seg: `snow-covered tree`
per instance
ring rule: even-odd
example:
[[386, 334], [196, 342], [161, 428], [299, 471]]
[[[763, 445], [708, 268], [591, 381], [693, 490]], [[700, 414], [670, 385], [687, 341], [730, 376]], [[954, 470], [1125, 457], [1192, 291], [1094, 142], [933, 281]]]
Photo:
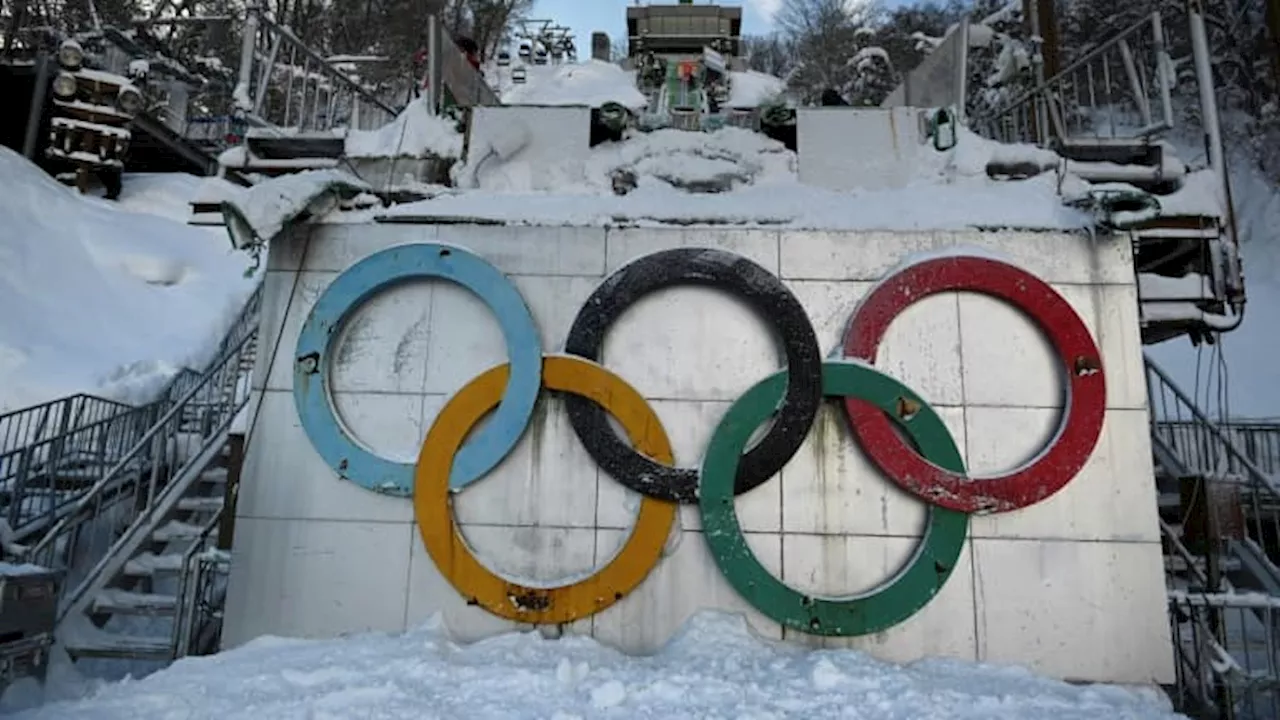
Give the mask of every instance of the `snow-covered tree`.
[[773, 38], [755, 42], [758, 59], [752, 66], [764, 70], [767, 65], [787, 81], [789, 92], [802, 103], [816, 103], [825, 91], [834, 90], [849, 100], [861, 104], [876, 104], [896, 85], [897, 79], [892, 61], [885, 52], [871, 41], [875, 21], [884, 15], [877, 5], [846, 0], [784, 0], [773, 18], [777, 31]]

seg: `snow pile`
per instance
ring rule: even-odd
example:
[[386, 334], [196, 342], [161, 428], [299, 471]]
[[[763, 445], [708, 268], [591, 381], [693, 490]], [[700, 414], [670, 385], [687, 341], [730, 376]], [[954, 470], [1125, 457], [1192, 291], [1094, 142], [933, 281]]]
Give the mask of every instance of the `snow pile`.
[[191, 227], [173, 219], [188, 208], [171, 205], [198, 180], [180, 175], [176, 189], [169, 189], [159, 177], [125, 178], [121, 205], [79, 196], [15, 153], [0, 147], [0, 299], [0, 412], [79, 392], [91, 392], [127, 402], [145, 402], [181, 367], [205, 365], [256, 282], [244, 277], [246, 258], [232, 253], [222, 232]]
[[13, 720], [133, 720], [143, 718], [304, 720], [314, 718], [469, 718], [539, 718], [559, 720], [606, 717], [690, 718], [946, 718], [1090, 720], [1152, 720], [1177, 718], [1153, 692], [1139, 693], [1108, 686], [1078, 686], [1043, 678], [1019, 668], [989, 666], [953, 660], [925, 660], [902, 666], [884, 663], [856, 651], [812, 651], [754, 638], [739, 617], [705, 613], [692, 619], [677, 638], [655, 657], [627, 657], [582, 636], [548, 640], [535, 633], [503, 635], [462, 648], [452, 643], [432, 624], [401, 636], [367, 634], [329, 642], [262, 638], [238, 649], [207, 658], [188, 658], [140, 681], [106, 685], [84, 700], [56, 703], [12, 715]]
[[[913, 164], [916, 173], [906, 187], [856, 192], [837, 192], [799, 184], [795, 154], [768, 137], [737, 128], [725, 128], [709, 133], [668, 130], [634, 134], [620, 143], [605, 143], [591, 149], [585, 158], [567, 158], [558, 163], [522, 161], [518, 153], [505, 163], [490, 157], [479, 176], [480, 192], [460, 192], [389, 209], [388, 214], [492, 219], [510, 223], [591, 225], [668, 223], [761, 225], [824, 229], [950, 229], [970, 227], [1081, 228], [1092, 222], [1086, 214], [1063, 206], [1055, 172], [1019, 182], [1000, 182], [987, 177], [987, 165], [995, 158], [1056, 166], [1057, 155], [1028, 146], [1007, 146], [985, 140], [963, 128], [958, 129], [959, 142], [954, 149], [939, 153], [926, 146]], [[631, 191], [621, 197], [614, 192], [620, 176]]]
[[635, 74], [614, 64], [596, 60], [555, 66], [548, 72], [527, 68], [528, 80], [523, 84], [513, 84], [502, 89], [501, 100], [504, 105], [586, 105], [597, 107], [609, 102], [616, 102], [630, 108], [640, 108], [646, 106], [646, 100], [635, 86]]
[[394, 121], [376, 130], [367, 131], [353, 130], [348, 133], [345, 142], [345, 155], [354, 158], [423, 157], [430, 155], [442, 158], [456, 158], [461, 155], [463, 140], [453, 121], [445, 117], [431, 114], [425, 95], [408, 105]]
[[730, 71], [730, 98], [727, 106], [736, 108], [751, 107], [757, 107], [766, 102], [780, 98], [785, 91], [786, 85], [784, 81], [774, 76], [755, 71], [742, 72]]
[[371, 190], [370, 186], [353, 175], [339, 170], [326, 169], [287, 174], [261, 182], [247, 189], [225, 193], [221, 201], [233, 247], [240, 249], [263, 246], [278, 234], [286, 224], [304, 215], [321, 216], [336, 208], [339, 199], [352, 197]]

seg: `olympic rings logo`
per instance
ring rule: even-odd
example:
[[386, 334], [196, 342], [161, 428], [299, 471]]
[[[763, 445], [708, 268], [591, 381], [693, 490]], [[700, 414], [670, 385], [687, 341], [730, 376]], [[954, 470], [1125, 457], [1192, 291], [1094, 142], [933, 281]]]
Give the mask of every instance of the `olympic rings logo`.
[[[779, 278], [744, 257], [717, 249], [677, 248], [640, 257], [606, 278], [583, 305], [569, 331], [563, 354], [544, 354], [534, 320], [518, 291], [499, 270], [464, 248], [439, 244], [413, 244], [390, 248], [366, 257], [334, 279], [311, 310], [297, 341], [294, 395], [302, 426], [321, 457], [344, 478], [381, 493], [413, 497], [419, 534], [438, 569], [462, 596], [501, 617], [529, 624], [565, 624], [606, 609], [640, 584], [660, 560], [680, 503], [697, 504], [712, 557], [731, 586], [757, 609], [781, 624], [810, 634], [847, 636], [880, 632], [914, 615], [940, 590], [957, 563], [967, 535], [969, 514], [1013, 511], [1040, 502], [1065, 486], [1084, 466], [1100, 437], [1105, 409], [1105, 377], [1099, 350], [1081, 319], [1058, 293], [1037, 277], [1002, 261], [972, 256], [938, 257], [907, 266], [881, 282], [855, 309], [844, 334], [842, 360], [823, 360], [814, 330], [798, 300]], [[947, 290], [977, 292], [1006, 301], [1025, 312], [1048, 337], [1067, 377], [1067, 402], [1061, 424], [1050, 446], [1028, 464], [995, 478], [970, 478], [955, 440], [926, 399], [872, 366], [890, 322], [915, 301]], [[816, 598], [788, 587], [763, 566], [748, 547], [734, 510], [734, 498], [773, 477], [798, 451], [824, 398], [841, 398], [851, 433], [871, 462], [900, 487], [930, 505], [925, 533], [906, 567], [878, 588], [850, 598]], [[401, 281], [447, 279], [474, 292], [498, 318], [511, 360], [473, 378], [446, 403], [427, 432], [416, 464], [397, 463], [375, 455], [354, 442], [337, 420], [327, 388], [335, 341], [344, 321], [370, 296]], [[558, 587], [528, 587], [504, 578], [485, 567], [468, 547], [453, 516], [450, 496], [484, 477], [515, 448], [544, 389], [565, 393], [572, 428], [590, 455], [607, 474], [643, 496], [635, 523], [621, 550], [591, 577]], [[641, 297], [665, 288], [690, 284], [709, 285], [735, 294], [772, 321], [782, 341], [787, 367], [756, 384], [732, 404], [714, 431], [699, 468], [676, 468], [669, 440], [656, 414], [636, 389], [598, 363], [607, 328]], [[628, 436], [625, 442], [610, 427], [605, 413], [614, 416]], [[469, 440], [469, 431], [491, 410], [491, 421]], [[750, 448], [749, 439], [772, 419], [770, 430]]]

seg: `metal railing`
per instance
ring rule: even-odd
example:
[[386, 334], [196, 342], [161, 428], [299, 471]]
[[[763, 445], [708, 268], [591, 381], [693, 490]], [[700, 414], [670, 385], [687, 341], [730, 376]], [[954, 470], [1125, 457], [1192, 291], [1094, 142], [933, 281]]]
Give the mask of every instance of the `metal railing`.
[[1003, 142], [1028, 143], [1048, 146], [1053, 138], [1145, 138], [1172, 128], [1174, 121], [1171, 92], [1177, 81], [1168, 51], [1161, 13], [1154, 13], [1102, 44], [1057, 74], [993, 113], [975, 120], [974, 127], [989, 137]]
[[21, 542], [55, 523], [99, 479], [107, 474], [141, 438], [156, 417], [157, 406], [150, 405], [138, 408], [130, 408], [100, 420], [66, 430], [0, 455], [0, 497], [6, 518], [15, 535], [14, 541]]
[[1210, 496], [1230, 495], [1238, 499], [1241, 507], [1241, 521], [1248, 537], [1264, 550], [1271, 562], [1280, 564], [1280, 479], [1268, 473], [1234, 442], [1228, 431], [1219, 427], [1200, 411], [1193, 400], [1162, 370], [1148, 357], [1144, 357], [1152, 435], [1157, 445], [1169, 448], [1183, 467], [1198, 478], [1198, 488]]
[[[87, 592], [114, 576], [144, 539], [152, 526], [169, 512], [224, 444], [231, 422], [249, 400], [248, 383], [242, 382], [245, 352], [250, 351], [250, 335], [242, 338], [239, 345], [219, 359], [179, 401], [173, 404], [113, 468], [88, 491], [27, 554], [31, 562], [67, 571], [59, 602], [60, 618], [85, 599]], [[183, 418], [190, 403], [200, 403], [203, 422], [194, 428]]]
[[[219, 366], [232, 352], [236, 353], [243, 372], [252, 371], [263, 286], [259, 282], [217, 349], [208, 369], [203, 373], [184, 367], [152, 403], [138, 407], [83, 394], [67, 397], [0, 416], [0, 508], [19, 542], [54, 524], [64, 514], [134, 447], [157, 419], [201, 384], [211, 368]], [[187, 404], [181, 418], [188, 425], [208, 422], [228, 394], [240, 391], [238, 387], [214, 388], [206, 387]]]
[[171, 640], [171, 655], [175, 659], [195, 654], [204, 654], [211, 639], [219, 634], [226, 589], [225, 581], [230, 554], [209, 546], [222, 520], [224, 510], [219, 510], [203, 527], [200, 535], [183, 554]]
[[321, 132], [342, 127], [353, 129], [373, 129], [385, 125], [396, 117], [400, 111], [348, 75], [335, 68], [320, 54], [306, 45], [288, 28], [271, 20], [263, 8], [252, 6], [246, 9], [238, 82], [233, 93], [233, 103], [251, 124], [261, 127], [275, 127], [287, 132]]
[[1234, 593], [1197, 593], [1174, 590], [1169, 592], [1169, 613], [1174, 647], [1176, 682], [1172, 700], [1179, 709], [1196, 715], [1237, 720], [1271, 720], [1280, 714], [1280, 598], [1262, 595], [1246, 595]]
[[[1269, 476], [1280, 476], [1280, 422], [1264, 421], [1232, 420], [1217, 423], [1218, 428], [1237, 450]], [[1158, 432], [1172, 445], [1180, 448], [1183, 460], [1190, 468], [1207, 471], [1214, 467], [1216, 459], [1206, 450], [1199, 424], [1193, 420], [1157, 420]], [[1229, 457], [1228, 466], [1232, 472], [1241, 473], [1240, 468], [1232, 466], [1232, 461]]]
[[[88, 425], [93, 424], [133, 409], [133, 406], [121, 402], [81, 393], [29, 407], [0, 414], [0, 454]], [[0, 461], [0, 478], [5, 477], [5, 466]]]

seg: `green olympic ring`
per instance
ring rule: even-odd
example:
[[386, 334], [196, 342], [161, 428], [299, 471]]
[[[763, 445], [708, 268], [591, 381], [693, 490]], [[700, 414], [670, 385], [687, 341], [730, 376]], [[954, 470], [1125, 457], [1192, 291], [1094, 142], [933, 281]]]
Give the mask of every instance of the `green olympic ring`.
[[[699, 501], [704, 537], [719, 568], [732, 587], [755, 608], [781, 624], [812, 635], [853, 636], [879, 632], [902, 622], [923, 608], [939, 591], [957, 564], [967, 535], [968, 514], [929, 505], [925, 532], [914, 554], [901, 571], [876, 588], [852, 597], [838, 599], [814, 597], [788, 587], [761, 564], [747, 545], [736, 515], [734, 485], [738, 464], [752, 435], [774, 415], [787, 386], [787, 371], [780, 371], [761, 381], [734, 402], [714, 432], [703, 459], [699, 487]], [[871, 403], [899, 423], [925, 459], [952, 472], [965, 474], [964, 461], [947, 427], [927, 403], [899, 381], [867, 365], [854, 362], [827, 361], [823, 364], [822, 391], [828, 397], [846, 397]]]

